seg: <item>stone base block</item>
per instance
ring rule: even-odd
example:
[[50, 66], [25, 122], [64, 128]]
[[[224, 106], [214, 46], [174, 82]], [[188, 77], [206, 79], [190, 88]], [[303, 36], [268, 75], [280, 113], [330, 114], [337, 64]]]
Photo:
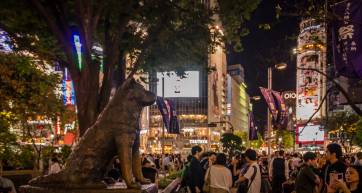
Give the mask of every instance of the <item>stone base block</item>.
[[130, 189], [80, 189], [65, 189], [55, 188], [39, 187], [27, 185], [19, 187], [19, 192], [22, 193], [157, 193], [158, 191], [157, 186], [153, 184], [148, 185], [142, 186], [142, 190]]

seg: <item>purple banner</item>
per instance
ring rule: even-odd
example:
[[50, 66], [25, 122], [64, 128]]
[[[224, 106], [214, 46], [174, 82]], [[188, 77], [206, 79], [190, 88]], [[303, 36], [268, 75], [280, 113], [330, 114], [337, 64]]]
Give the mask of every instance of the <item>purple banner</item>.
[[345, 76], [345, 77], [362, 79], [362, 25], [362, 0], [347, 0], [333, 5], [333, 10], [336, 17], [333, 23], [333, 48], [334, 60], [336, 68], [339, 74]]
[[253, 114], [251, 112], [249, 115], [249, 140], [256, 140], [258, 139], [256, 126], [255, 126]]
[[170, 100], [167, 99], [165, 102], [168, 104], [170, 115], [169, 128], [168, 132], [174, 134], [180, 134], [179, 121], [177, 115], [177, 114], [174, 103]]
[[275, 102], [273, 97], [271, 93], [271, 90], [261, 87], [259, 87], [261, 91], [262, 95], [263, 95], [266, 102], [272, 115], [274, 121], [278, 120], [277, 119], [277, 110], [275, 106]]
[[170, 109], [168, 105], [166, 104], [164, 99], [161, 97], [157, 97], [156, 102], [157, 105], [160, 111], [161, 115], [162, 116], [164, 125], [166, 129], [169, 129], [170, 123], [170, 116], [169, 109]]
[[274, 124], [280, 129], [284, 129], [287, 127], [288, 121], [288, 112], [286, 106], [286, 105], [283, 98], [282, 97], [279, 92], [275, 91], [271, 91], [272, 93], [273, 99], [274, 97], [275, 104], [277, 107], [277, 119], [275, 123]]

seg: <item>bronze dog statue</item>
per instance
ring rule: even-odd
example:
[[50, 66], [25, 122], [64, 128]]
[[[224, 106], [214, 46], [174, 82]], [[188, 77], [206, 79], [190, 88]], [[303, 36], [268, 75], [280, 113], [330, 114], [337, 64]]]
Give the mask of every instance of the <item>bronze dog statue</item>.
[[128, 79], [116, 92], [114, 96], [99, 116], [95, 124], [88, 129], [79, 142], [71, 154], [65, 167], [61, 172], [36, 178], [30, 181], [30, 185], [45, 187], [82, 188], [103, 188], [106, 186], [101, 181], [105, 174], [108, 165], [115, 155], [119, 157], [122, 175], [126, 183], [128, 188], [140, 188], [140, 184], [135, 181], [134, 177], [138, 182], [145, 183], [149, 181], [143, 177], [141, 169], [141, 162], [139, 148], [139, 121], [141, 112], [143, 107], [151, 105], [155, 102], [156, 96], [152, 93], [146, 90], [133, 79]]

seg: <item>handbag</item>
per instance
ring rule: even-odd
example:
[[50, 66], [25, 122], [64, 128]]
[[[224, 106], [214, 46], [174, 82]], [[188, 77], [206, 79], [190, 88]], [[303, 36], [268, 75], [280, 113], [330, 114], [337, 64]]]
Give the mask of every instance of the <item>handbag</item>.
[[256, 166], [253, 166], [253, 170], [254, 170], [253, 174], [250, 180], [250, 182], [249, 184], [249, 180], [246, 180], [244, 181], [240, 184], [239, 184], [238, 188], [237, 193], [247, 193], [249, 190], [251, 185], [255, 178], [257, 171], [257, 170]]
[[206, 193], [210, 192], [210, 182], [211, 184], [210, 180], [211, 181], [210, 177], [211, 173], [211, 168], [213, 167], [210, 167], [208, 172], [207, 174], [206, 181], [205, 181], [202, 189], [204, 193]]

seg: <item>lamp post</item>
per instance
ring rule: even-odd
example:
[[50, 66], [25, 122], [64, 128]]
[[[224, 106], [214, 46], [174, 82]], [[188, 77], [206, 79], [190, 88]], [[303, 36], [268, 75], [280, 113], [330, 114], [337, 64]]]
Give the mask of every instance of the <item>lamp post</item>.
[[[164, 155], [165, 138], [165, 126], [163, 122], [162, 127], [162, 136], [161, 145], [162, 151], [162, 155]], [[164, 97], [164, 75], [162, 78], [162, 101]]]
[[[271, 152], [271, 141], [272, 123], [272, 119], [270, 111], [268, 109], [267, 114], [267, 125], [268, 131], [267, 135], [268, 147], [268, 154], [270, 160]], [[272, 72], [273, 68], [274, 68], [278, 70], [282, 70], [286, 69], [287, 65], [286, 63], [279, 63], [273, 66], [268, 67], [268, 89], [271, 90], [272, 88]]]

